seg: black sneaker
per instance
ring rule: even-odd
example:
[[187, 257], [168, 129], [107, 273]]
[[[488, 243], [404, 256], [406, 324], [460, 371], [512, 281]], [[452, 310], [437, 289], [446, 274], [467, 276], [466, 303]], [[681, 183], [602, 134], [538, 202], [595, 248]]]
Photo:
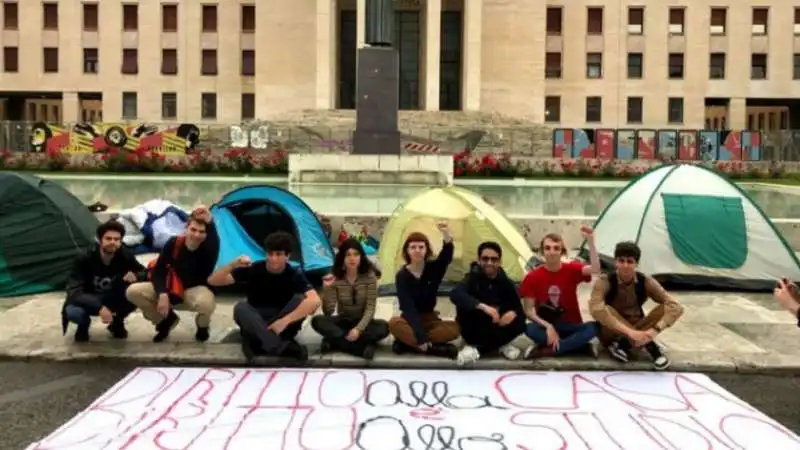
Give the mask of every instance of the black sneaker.
[[79, 326], [76, 331], [74, 337], [74, 341], [81, 343], [90, 341], [89, 326], [87, 325], [85, 326]]
[[164, 341], [168, 337], [170, 333], [175, 327], [179, 323], [180, 319], [174, 311], [170, 311], [170, 313], [160, 322], [155, 326], [157, 333], [153, 338], [153, 342], [159, 343]]
[[127, 339], [128, 335], [128, 332], [125, 326], [123, 321], [119, 321], [115, 319], [112, 323], [107, 326], [107, 329], [113, 338], [118, 339]]
[[400, 355], [411, 352], [412, 350], [409, 346], [400, 341], [395, 339], [393, 342], [392, 346], [392, 350], [394, 354]]
[[653, 361], [653, 365], [656, 370], [664, 370], [668, 368], [671, 363], [669, 359], [665, 356], [658, 345], [654, 342], [650, 342], [644, 346], [645, 350], [651, 357]]
[[286, 346], [283, 349], [280, 354], [281, 357], [291, 358], [301, 362], [308, 360], [308, 351], [306, 347], [293, 340], [288, 342]]
[[432, 356], [443, 357], [450, 359], [456, 360], [458, 356], [459, 350], [455, 345], [449, 344], [431, 344], [428, 349], [427, 354]]
[[249, 365], [253, 363], [257, 355], [254, 348], [249, 340], [243, 339], [241, 343], [241, 349], [243, 354], [245, 358], [245, 362]]
[[320, 348], [320, 353], [323, 354], [333, 351], [333, 346], [329, 339], [324, 339], [321, 341]]
[[363, 351], [362, 353], [362, 357], [367, 360], [371, 360], [374, 359], [375, 353], [377, 349], [376, 345], [370, 344], [365, 346]]
[[626, 340], [620, 340], [611, 343], [608, 347], [609, 352], [613, 358], [621, 362], [625, 363], [629, 362], [630, 358], [629, 350], [630, 352], [630, 346]]
[[205, 342], [209, 340], [210, 336], [210, 332], [209, 327], [198, 327], [195, 334], [195, 340], [199, 342]]

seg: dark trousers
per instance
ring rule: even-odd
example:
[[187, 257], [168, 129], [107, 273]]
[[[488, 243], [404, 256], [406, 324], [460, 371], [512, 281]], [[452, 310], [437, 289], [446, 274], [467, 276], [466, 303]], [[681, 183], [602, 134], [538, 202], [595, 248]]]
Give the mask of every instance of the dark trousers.
[[303, 320], [296, 321], [288, 325], [279, 336], [267, 328], [274, 322], [295, 310], [304, 300], [304, 296], [296, 296], [282, 308], [261, 307], [257, 308], [246, 301], [240, 301], [234, 306], [233, 313], [234, 322], [239, 326], [243, 341], [250, 344], [255, 352], [278, 356], [285, 343], [295, 339], [302, 327]]
[[312, 318], [311, 324], [312, 328], [331, 344], [336, 349], [351, 354], [360, 356], [364, 353], [364, 349], [369, 345], [374, 345], [388, 336], [389, 332], [388, 324], [385, 320], [375, 319], [371, 320], [364, 331], [356, 341], [352, 342], [346, 339], [347, 333], [357, 325], [358, 321], [335, 315], [333, 316], [318, 315]]
[[[574, 324], [566, 322], [556, 322], [552, 325], [559, 336], [559, 349], [553, 352], [555, 356], [567, 354], [579, 350], [586, 345], [593, 339], [598, 336], [600, 328], [597, 322], [588, 322], [580, 324]], [[533, 342], [540, 346], [547, 346], [547, 334], [546, 329], [537, 323], [533, 322], [527, 325], [526, 334]]]
[[461, 331], [461, 335], [466, 344], [475, 347], [482, 354], [494, 352], [512, 341], [523, 333], [525, 329], [525, 320], [524, 316], [518, 315], [512, 322], [505, 326], [501, 326], [492, 322], [491, 317], [479, 310], [473, 311], [461, 311], [457, 312], [456, 320], [460, 326]]
[[76, 324], [79, 329], [89, 330], [91, 322], [91, 317], [97, 317], [101, 308], [105, 305], [114, 315], [114, 322], [123, 323], [126, 317], [136, 310], [136, 306], [128, 301], [125, 294], [128, 284], [122, 281], [118, 281], [113, 283], [110, 289], [102, 293], [82, 293], [74, 295], [68, 295], [62, 310], [62, 332], [65, 332], [69, 322]]

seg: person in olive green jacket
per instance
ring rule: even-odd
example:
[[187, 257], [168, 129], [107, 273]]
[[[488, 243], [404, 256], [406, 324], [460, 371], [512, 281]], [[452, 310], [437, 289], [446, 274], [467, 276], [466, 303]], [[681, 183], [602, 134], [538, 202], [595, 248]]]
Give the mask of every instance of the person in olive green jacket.
[[322, 352], [337, 350], [368, 359], [373, 359], [378, 342], [389, 335], [388, 325], [386, 321], [374, 318], [377, 300], [377, 280], [374, 268], [357, 239], [350, 238], [343, 241], [335, 258], [332, 273], [324, 278], [322, 305], [323, 314], [313, 317], [311, 324], [312, 328], [323, 337]]

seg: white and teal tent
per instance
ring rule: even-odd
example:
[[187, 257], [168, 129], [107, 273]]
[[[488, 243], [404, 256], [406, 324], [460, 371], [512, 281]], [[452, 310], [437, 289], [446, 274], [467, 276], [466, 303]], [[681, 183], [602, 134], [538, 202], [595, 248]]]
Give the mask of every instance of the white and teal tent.
[[[616, 196], [599, 216], [594, 226], [598, 250], [604, 262], [611, 263], [615, 246], [619, 241], [635, 241], [643, 252], [638, 270], [653, 276], [670, 289], [742, 290], [754, 291], [771, 290], [781, 276], [800, 281], [800, 262], [786, 240], [764, 213], [739, 186], [709, 169], [696, 165], [678, 164], [663, 166], [648, 172], [630, 183]], [[585, 242], [580, 253], [586, 255]]]

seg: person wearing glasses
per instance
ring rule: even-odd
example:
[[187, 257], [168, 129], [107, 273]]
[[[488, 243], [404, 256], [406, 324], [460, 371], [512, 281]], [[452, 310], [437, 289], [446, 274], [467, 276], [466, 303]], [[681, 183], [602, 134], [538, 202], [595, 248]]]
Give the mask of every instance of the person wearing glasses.
[[459, 352], [457, 362], [461, 365], [475, 362], [483, 355], [499, 352], [509, 360], [519, 359], [522, 351], [511, 343], [514, 339], [522, 334], [525, 328], [525, 318], [520, 298], [513, 283], [502, 268], [502, 249], [497, 242], [482, 242], [477, 249], [478, 261], [472, 263], [470, 271], [451, 293], [450, 298], [457, 310], [456, 320], [460, 327], [462, 337], [466, 344]]
[[388, 322], [375, 318], [377, 299], [377, 279], [375, 271], [360, 242], [354, 238], [348, 238], [342, 242], [336, 255], [331, 274], [323, 278], [322, 315], [314, 316], [311, 321], [312, 328], [323, 337], [321, 353], [336, 350], [367, 359], [373, 359], [378, 343], [389, 335]]

